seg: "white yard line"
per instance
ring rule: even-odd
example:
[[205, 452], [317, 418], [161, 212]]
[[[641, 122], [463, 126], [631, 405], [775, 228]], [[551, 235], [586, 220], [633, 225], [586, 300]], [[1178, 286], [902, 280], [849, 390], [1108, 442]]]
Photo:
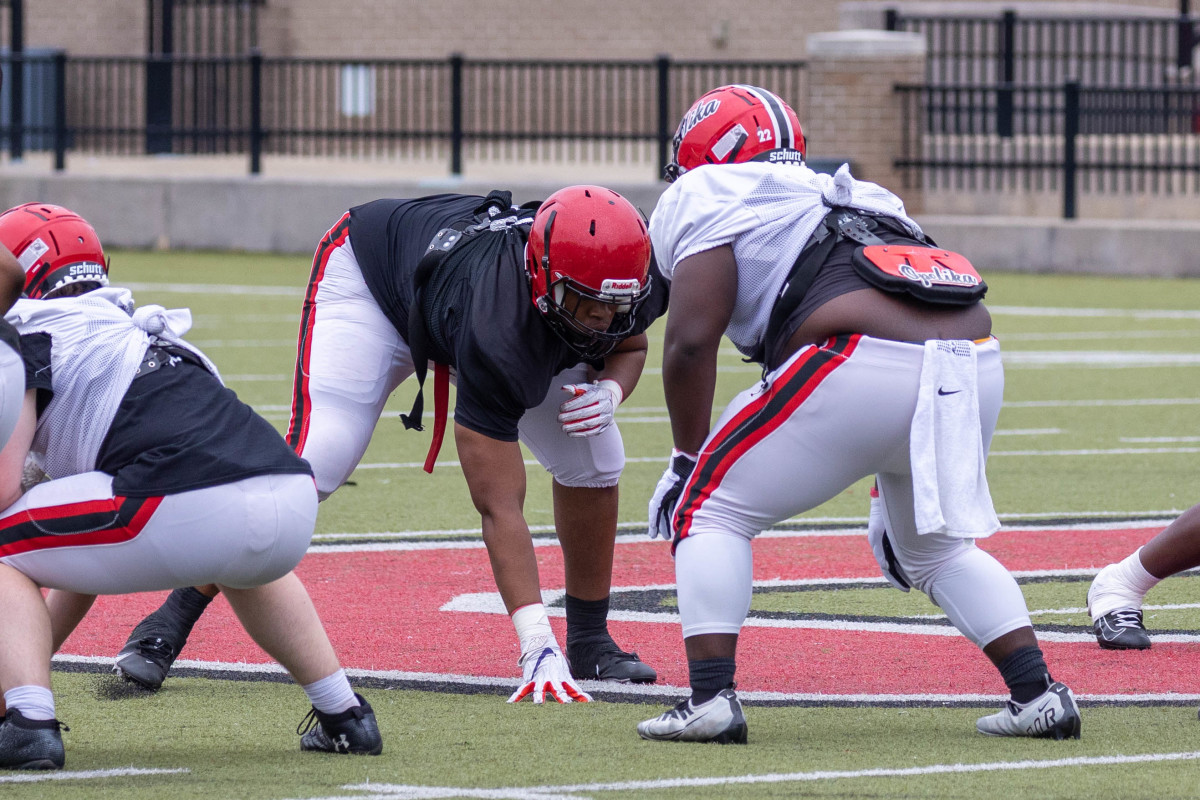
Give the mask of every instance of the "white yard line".
[[[257, 286], [237, 284], [162, 283], [156, 282], [133, 282], [120, 284], [123, 288], [127, 288], [135, 293], [135, 300], [137, 292], [152, 293], [199, 295], [239, 295], [303, 297], [305, 289], [303, 283], [292, 286], [275, 286], [267, 285]], [[299, 313], [295, 316], [298, 320]]]
[[[1043, 532], [1076, 530], [1153, 529], [1164, 527], [1180, 514], [1183, 510], [1158, 510], [1145, 512], [1146, 517], [1133, 520], [1122, 518], [1109, 522], [1092, 521], [1049, 525], [1039, 525], [1028, 521], [1034, 519], [1125, 517], [1121, 512], [1047, 512], [1035, 514], [1000, 515], [1001, 520], [1007, 520], [1008, 534], [1017, 531], [1034, 534]], [[785, 527], [765, 531], [759, 535], [759, 539], [860, 537], [865, 534], [866, 519], [862, 517], [811, 517], [792, 520], [789, 524], [823, 525], [842, 524], [856, 527], [791, 529]], [[402, 542], [409, 540], [445, 536], [472, 536], [461, 541], [473, 542], [476, 547], [482, 547], [482, 528], [462, 528], [402, 531], [344, 532], [317, 534], [312, 538], [317, 542], [351, 539], [395, 540]], [[641, 523], [620, 523], [618, 527], [617, 543], [622, 544], [653, 544], [641, 528]], [[310, 550], [316, 553], [365, 551], [376, 550], [381, 541], [333, 547], [321, 545]], [[458, 540], [444, 543], [434, 541], [419, 549], [436, 549], [444, 544], [447, 549], [462, 549]], [[555, 529], [554, 525], [533, 525], [528, 528], [535, 534], [553, 534]], [[558, 546], [554, 537], [539, 537], [534, 540], [534, 546]]]
[[999, 761], [972, 764], [954, 763], [909, 767], [876, 767], [854, 770], [824, 770], [804, 772], [768, 773], [721, 776], [498, 788], [494, 789], [364, 782], [341, 787], [356, 794], [325, 797], [318, 800], [363, 800], [366, 796], [380, 800], [417, 800], [461, 798], [483, 798], [487, 800], [582, 800], [598, 793], [658, 792], [674, 789], [772, 784], [809, 783], [870, 778], [909, 778], [953, 774], [993, 773], [1070, 768], [1083, 768], [1200, 760], [1200, 751], [1080, 757], [1041, 760]]
[[190, 773], [188, 768], [143, 768], [127, 767], [103, 770], [75, 771], [54, 771], [20, 774], [0, 773], [0, 784], [34, 783], [50, 781], [82, 781], [111, 778], [181, 774]]
[[1131, 309], [1125, 308], [1087, 308], [989, 305], [987, 310], [994, 315], [1049, 317], [1082, 317], [1111, 318], [1154, 319], [1191, 319], [1200, 320], [1200, 311], [1194, 310]]

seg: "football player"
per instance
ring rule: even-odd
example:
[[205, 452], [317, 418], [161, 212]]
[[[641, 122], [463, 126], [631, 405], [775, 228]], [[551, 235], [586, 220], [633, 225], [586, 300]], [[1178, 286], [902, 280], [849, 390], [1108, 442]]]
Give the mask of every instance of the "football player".
[[[879, 486], [869, 536], [884, 573], [898, 588], [923, 590], [996, 666], [1012, 695], [1000, 712], [977, 720], [980, 733], [1001, 736], [1079, 736], [1079, 714], [1070, 690], [1050, 677], [1018, 585], [1002, 565], [973, 542], [998, 530], [983, 467], [1001, 404], [1004, 373], [989, 314], [980, 301], [986, 286], [963, 256], [933, 247], [898, 197], [876, 184], [855, 180], [845, 164], [832, 177], [805, 166], [805, 141], [797, 115], [778, 95], [752, 85], [729, 85], [707, 92], [687, 111], [676, 133], [668, 187], [652, 214], [650, 230], [663, 275], [671, 282], [671, 307], [665, 334], [663, 378], [675, 447], [649, 506], [650, 534], [673, 539], [679, 608], [693, 694], [673, 710], [637, 725], [642, 738], [667, 741], [746, 742], [746, 720], [734, 687], [736, 643], [752, 599], [752, 539], [766, 528], [819, 505], [873, 473]], [[723, 335], [765, 370], [763, 379], [734, 399], [710, 430], [718, 347]]]
[[[644, 330], [666, 307], [666, 287], [652, 265], [649, 237], [643, 217], [622, 195], [600, 186], [571, 186], [540, 202], [514, 207], [510, 192], [495, 191], [486, 197], [446, 194], [411, 200], [379, 200], [351, 209], [319, 242], [303, 307], [288, 442], [311, 464], [323, 499], [343, 485], [363, 456], [388, 396], [413, 373], [424, 384], [427, 364], [432, 364], [435, 402], [433, 442], [425, 468], [431, 472], [447, 416], [443, 403], [452, 373], [457, 389], [453, 428], [459, 461], [478, 512], [496, 584], [517, 633], [523, 677], [510, 702], [530, 696], [535, 703], [591, 699], [574, 681], [582, 678], [635, 683], [654, 682], [656, 671], [615, 642], [606, 628], [624, 448], [613, 414], [637, 384], [647, 354]], [[543, 605], [533, 544], [523, 512], [526, 478], [519, 441], [524, 442], [552, 477], [555, 524], [565, 560], [566, 654], [561, 650]], [[152, 689], [158, 687], [214, 591], [200, 587], [176, 592], [133, 631], [116, 664], [126, 677]], [[420, 393], [405, 426], [420, 427], [424, 396]]]
[[[64, 287], [45, 280], [73, 264], [108, 265], [91, 226], [69, 210], [46, 204], [27, 204], [0, 214], [0, 239], [26, 267], [28, 292], [43, 299], [21, 299], [5, 315], [20, 334], [25, 386], [18, 424], [0, 456], [0, 639], [6, 642], [0, 680], [7, 708], [0, 730], [0, 769], [54, 769], [63, 767], [65, 755], [50, 684], [50, 659], [97, 594], [121, 594], [213, 582], [221, 587], [248, 634], [301, 684], [313, 705], [300, 738], [303, 750], [379, 754], [383, 743], [370, 705], [352, 690], [305, 589], [292, 570], [306, 551], [314, 528], [318, 503], [311, 470], [269, 424], [224, 387], [212, 362], [181, 338], [190, 325], [190, 312], [153, 306], [135, 309], [128, 290], [100, 288], [72, 297], [44, 299], [44, 292]], [[50, 478], [23, 492], [22, 470], [31, 449]], [[73, 611], [69, 619], [50, 609], [39, 589], [46, 586]], [[57, 247], [73, 239], [91, 248]]]

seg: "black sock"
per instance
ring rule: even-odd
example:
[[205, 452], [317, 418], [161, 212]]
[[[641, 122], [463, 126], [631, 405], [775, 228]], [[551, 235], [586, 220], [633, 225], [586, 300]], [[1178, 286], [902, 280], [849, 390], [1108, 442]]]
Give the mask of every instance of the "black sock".
[[733, 687], [736, 664], [735, 658], [712, 658], [689, 661], [689, 680], [692, 691], [692, 704], [698, 705], [710, 700], [722, 690]]
[[1052, 682], [1041, 649], [1036, 646], [1027, 646], [1019, 649], [1003, 660], [998, 668], [1011, 694], [1013, 701], [1020, 703], [1027, 703], [1043, 693]]
[[164, 616], [177, 623], [184, 634], [185, 638], [189, 635], [195, 623], [213, 599], [192, 587], [187, 587], [172, 591], [157, 613]]
[[585, 601], [566, 594], [565, 605], [567, 625], [567, 647], [595, 642], [600, 642], [609, 639], [607, 624], [607, 616], [609, 609], [609, 597], [594, 601]]

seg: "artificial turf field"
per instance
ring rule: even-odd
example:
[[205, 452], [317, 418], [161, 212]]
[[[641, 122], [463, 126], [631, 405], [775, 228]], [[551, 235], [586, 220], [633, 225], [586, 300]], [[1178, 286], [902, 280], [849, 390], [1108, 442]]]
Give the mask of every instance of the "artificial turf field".
[[[1157, 638], [1148, 653], [1111, 653], [1095, 647], [1083, 606], [1090, 575], [1154, 535], [1166, 521], [1196, 502], [1200, 439], [1200, 282], [996, 274], [988, 298], [1006, 362], [1006, 402], [989, 462], [989, 481], [1005, 529], [981, 544], [1019, 576], [1054, 675], [1076, 690], [1083, 713], [1083, 738], [1077, 742], [989, 739], [974, 732], [974, 719], [1000, 706], [1004, 685], [980, 653], [950, 629], [927, 598], [885, 588], [864, 537], [868, 482], [763, 536], [755, 545], [756, 596], [741, 642], [738, 679], [751, 733], [748, 747], [649, 743], [637, 738], [633, 725], [686, 695], [686, 672], [674, 606], [672, 562], [662, 542], [648, 542], [638, 530], [670, 444], [659, 374], [662, 326], [651, 328], [651, 359], [642, 383], [618, 414], [627, 449], [611, 626], [618, 640], [660, 670], [658, 686], [635, 688], [585, 684], [599, 702], [566, 706], [503, 703], [518, 678], [516, 639], [499, 603], [450, 436], [432, 476], [421, 471], [429, 433], [405, 432], [395, 414], [411, 405], [412, 385], [397, 391], [352, 482], [323, 504], [312, 549], [298, 568], [354, 681], [375, 707], [386, 746], [378, 759], [299, 753], [295, 729], [307, 701], [241, 632], [221, 599], [199, 623], [174, 675], [156, 696], [132, 691], [106, 673], [129, 629], [163, 594], [102, 599], [56, 660], [55, 687], [67, 750], [67, 771], [42, 775], [0, 774], [0, 798], [266, 798], [903, 797], [989, 798], [1012, 792], [1045, 797], [1195, 797], [1200, 772], [1200, 648], [1197, 577], [1172, 577], [1147, 597], [1146, 617]], [[304, 257], [120, 252], [113, 255], [113, 282], [133, 286], [138, 301], [194, 310], [193, 340], [216, 361], [229, 385], [279, 427], [286, 427], [299, 304], [309, 265]], [[562, 564], [554, 543], [548, 476], [532, 463], [526, 505], [551, 610], [561, 605]], [[729, 348], [721, 360], [719, 404], [754, 381], [758, 372]]]

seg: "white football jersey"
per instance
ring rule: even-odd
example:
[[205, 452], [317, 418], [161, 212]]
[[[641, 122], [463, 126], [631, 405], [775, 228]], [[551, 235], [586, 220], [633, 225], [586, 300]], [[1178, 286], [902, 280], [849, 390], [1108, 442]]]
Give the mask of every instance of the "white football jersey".
[[119, 407], [152, 341], [158, 340], [188, 349], [213, 368], [200, 352], [178, 338], [191, 326], [190, 313], [185, 310], [167, 311], [160, 306], [148, 306], [132, 315], [133, 301], [127, 289], [104, 288], [76, 297], [57, 299], [18, 300], [5, 316], [21, 334], [46, 333], [51, 336], [51, 377], [54, 395], [39, 419], [31, 450], [43, 456], [44, 472], [55, 479], [93, 470], [101, 447]]
[[650, 235], [661, 272], [670, 281], [677, 265], [687, 257], [731, 243], [738, 266], [738, 286], [734, 312], [725, 334], [744, 355], [754, 354], [764, 336], [773, 305], [796, 258], [832, 206], [844, 206], [899, 219], [915, 235], [921, 234], [918, 224], [906, 216], [902, 199], [879, 185], [854, 179], [845, 164], [833, 176], [816, 172], [806, 166], [750, 162], [738, 164], [708, 165], [687, 171], [663, 193], [650, 219]]

